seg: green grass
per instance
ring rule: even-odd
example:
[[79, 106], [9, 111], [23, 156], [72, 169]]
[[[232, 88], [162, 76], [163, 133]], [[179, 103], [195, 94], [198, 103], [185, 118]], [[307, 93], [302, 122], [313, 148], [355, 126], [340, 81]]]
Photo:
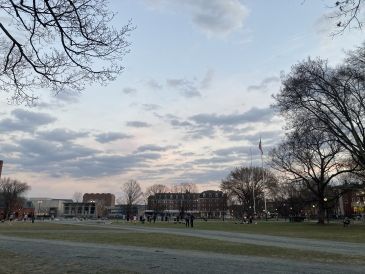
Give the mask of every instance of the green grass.
[[176, 235], [172, 235], [155, 233], [87, 233], [61, 233], [57, 232], [53, 233], [19, 232], [6, 232], [2, 234], [11, 236], [28, 238], [56, 240], [76, 242], [80, 242], [123, 245], [127, 245], [156, 248], [163, 248], [183, 250], [190, 250], [206, 252], [241, 255], [256, 256], [283, 259], [291, 259], [308, 261], [345, 263], [360, 264], [365, 265], [365, 259], [361, 256], [347, 256], [336, 254], [276, 247], [254, 245], [252, 244], [233, 243], [231, 242]]
[[[314, 222], [308, 223], [293, 223], [271, 220], [267, 222], [263, 220], [259, 221], [257, 225], [253, 224], [247, 225], [241, 225], [238, 220], [231, 220], [224, 222], [217, 220], [209, 220], [206, 222], [199, 220], [194, 221], [194, 228], [187, 228], [182, 224], [167, 223], [158, 221], [154, 224], [142, 224], [138, 222], [136, 224], [130, 223], [117, 222], [112, 220], [112, 226], [99, 224], [96, 222], [75, 222], [74, 225], [61, 222], [36, 222], [33, 224], [29, 222], [25, 223], [21, 222], [14, 222], [11, 226], [6, 223], [0, 224], [0, 234], [2, 231], [25, 230], [91, 230], [111, 230], [115, 224], [121, 228], [125, 226], [150, 227], [163, 228], [205, 230], [211, 230], [231, 232], [237, 232], [268, 235], [303, 238], [344, 242], [365, 243], [365, 224], [361, 223], [352, 224], [348, 227], [344, 228], [340, 221], [322, 225], [318, 225]], [[91, 224], [94, 226], [89, 226], [85, 224]]]
[[[343, 227], [342, 222], [340, 221], [328, 223], [330, 224], [319, 225], [313, 222], [305, 223], [298, 223], [278, 221], [271, 220], [269, 221], [260, 220], [256, 226], [255, 224], [245, 225], [239, 224], [239, 220], [231, 220], [224, 222], [217, 220], [209, 220], [206, 222], [197, 219], [194, 223], [194, 228], [186, 228], [184, 224], [165, 223], [160, 221], [153, 224], [143, 224], [137, 223], [136, 226], [169, 228], [203, 230], [209, 230], [233, 232], [237, 232], [278, 236], [292, 237], [336, 241], [344, 242], [365, 243], [365, 224], [360, 223], [352, 224], [348, 227]], [[119, 222], [118, 225], [123, 226], [132, 226], [133, 224], [124, 223]]]
[[60, 225], [57, 223], [37, 221], [34, 223], [29, 222], [23, 223], [25, 222], [16, 221], [18, 222], [12, 222], [12, 226], [11, 224], [10, 226], [8, 222], [2, 223], [0, 223], [0, 234], [2, 230], [3, 231], [22, 230], [104, 230], [108, 228], [106, 228], [101, 226], [99, 227], [83, 226], [68, 224], [62, 223], [64, 224]]

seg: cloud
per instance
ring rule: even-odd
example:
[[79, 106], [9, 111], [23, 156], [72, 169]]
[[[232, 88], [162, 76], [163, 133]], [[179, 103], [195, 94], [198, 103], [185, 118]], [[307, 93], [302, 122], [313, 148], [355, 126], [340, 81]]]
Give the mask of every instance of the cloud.
[[197, 29], [209, 37], [213, 36], [224, 37], [234, 32], [243, 28], [243, 21], [248, 17], [250, 12], [248, 8], [242, 4], [237, 0], [198, 0], [200, 1], [192, 0], [161, 0], [159, 1], [146, 1], [144, 2], [152, 8], [157, 8], [170, 10], [178, 12], [186, 12], [191, 19], [192, 23]]
[[20, 109], [16, 109], [11, 112], [11, 115], [15, 117], [14, 119], [10, 118], [6, 118], [0, 121], [0, 131], [3, 132], [21, 131], [28, 132], [33, 132], [39, 127], [45, 125], [50, 124], [56, 121], [58, 119], [46, 113], [38, 113], [26, 110]]
[[170, 87], [178, 89], [180, 92], [180, 94], [186, 98], [201, 97], [201, 93], [198, 90], [196, 86], [194, 86], [194, 83], [185, 79], [167, 79], [167, 85]]
[[126, 134], [117, 132], [107, 132], [109, 133], [104, 133], [96, 135], [96, 136], [95, 140], [101, 143], [107, 143], [118, 140], [123, 139], [130, 139], [134, 137], [131, 135]]
[[193, 126], [193, 124], [189, 122], [185, 121], [184, 122], [180, 122], [176, 119], [174, 119], [170, 121], [171, 125], [177, 127], [188, 127]]
[[126, 126], [131, 127], [141, 128], [142, 127], [150, 127], [151, 125], [145, 122], [137, 121], [129, 121], [131, 122], [126, 122]]
[[146, 111], [149, 111], [161, 109], [162, 108], [158, 105], [154, 104], [142, 104], [142, 109]]
[[317, 35], [323, 36], [324, 35], [329, 35], [334, 29], [334, 25], [339, 22], [337, 21], [336, 23], [333, 19], [329, 19], [332, 17], [336, 16], [336, 15], [335, 11], [332, 11], [328, 12], [323, 15], [316, 20], [313, 26], [314, 31], [316, 31]]
[[147, 85], [151, 88], [156, 90], [160, 90], [164, 87], [163, 86], [158, 84], [156, 80], [152, 79], [148, 82], [147, 81]]
[[[176, 128], [182, 127], [186, 130], [186, 134], [185, 139], [200, 139], [206, 137], [211, 138], [215, 138], [216, 130], [219, 129], [225, 133], [238, 132], [234, 135], [228, 135], [231, 140], [241, 140], [242, 132], [236, 127], [246, 124], [261, 122], [269, 122], [273, 118], [274, 114], [273, 110], [271, 108], [267, 108], [259, 109], [254, 107], [242, 114], [237, 113], [228, 115], [207, 114], [205, 113], [192, 116], [188, 117], [186, 121], [180, 121], [176, 119], [169, 120], [171, 125]], [[237, 134], [240, 136], [235, 139], [235, 137]], [[247, 124], [245, 128], [249, 128]]]
[[243, 5], [236, 0], [227, 0], [223, 1], [219, 0], [213, 0], [197, 1], [191, 0], [187, 2], [191, 7], [193, 9], [192, 14], [192, 20], [195, 25], [203, 32], [209, 36], [216, 35], [225, 36], [236, 30], [243, 28], [243, 21], [247, 18], [249, 14], [249, 10]]
[[137, 152], [155, 151], [161, 151], [163, 152], [168, 150], [171, 149], [177, 148], [177, 146], [169, 146], [163, 147], [151, 144], [146, 144], [148, 145], [145, 145], [138, 147]]
[[81, 95], [81, 93], [80, 92], [72, 91], [69, 90], [64, 92], [60, 92], [56, 94], [52, 97], [51, 98], [50, 102], [41, 101], [35, 105], [39, 109], [57, 109], [62, 108], [71, 104], [75, 104], [79, 103]]
[[260, 122], [269, 121], [273, 116], [273, 111], [271, 108], [267, 108], [259, 109], [253, 106], [250, 110], [242, 114], [219, 115], [215, 114], [200, 114], [189, 117], [188, 120], [194, 121], [195, 123], [200, 124], [221, 126], [226, 125], [235, 125], [242, 124], [250, 122]]
[[257, 92], [255, 91], [265, 93], [268, 91], [268, 86], [272, 83], [280, 82], [280, 78], [278, 77], [268, 77], [263, 80], [262, 81], [260, 85], [250, 85], [247, 89], [248, 92], [252, 92], [250, 91]]
[[37, 132], [38, 137], [45, 140], [61, 142], [65, 142], [77, 139], [77, 138], [81, 138], [88, 137], [89, 133], [87, 132], [77, 132], [66, 129], [60, 128], [49, 131], [43, 131]]
[[134, 95], [138, 92], [137, 91], [135, 88], [126, 87], [122, 89], [123, 93], [127, 94]]
[[159, 153], [150, 152], [140, 153], [135, 153], [127, 155], [107, 155], [102, 151], [69, 142], [60, 143], [55, 145], [54, 142], [41, 139], [19, 139], [15, 145], [7, 143], [0, 143], [0, 151], [6, 155], [7, 170], [15, 170], [25, 172], [35, 172], [47, 174], [53, 177], [59, 177], [88, 178], [93, 179], [108, 176], [118, 175], [130, 171], [150, 167], [152, 161], [158, 160], [161, 156]]
[[215, 69], [209, 69], [206, 73], [205, 77], [204, 78], [200, 84], [200, 88], [202, 89], [206, 89], [209, 88], [214, 77], [216, 72]]
[[233, 155], [237, 155], [244, 154], [249, 155], [250, 153], [250, 147], [236, 146], [232, 147], [226, 148], [223, 149], [220, 149], [213, 151], [213, 153], [219, 156], [223, 156], [224, 157]]

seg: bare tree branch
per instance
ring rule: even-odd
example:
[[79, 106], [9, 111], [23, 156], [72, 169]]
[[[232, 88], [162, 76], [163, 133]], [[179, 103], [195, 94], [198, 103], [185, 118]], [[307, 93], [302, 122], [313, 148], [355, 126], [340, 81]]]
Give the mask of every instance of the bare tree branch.
[[118, 31], [109, 25], [116, 14], [107, 9], [108, 0], [79, 0], [75, 1], [67, 0], [63, 1], [53, 0], [36, 0], [10, 1], [0, 0], [0, 10], [4, 11], [12, 22], [11, 26], [6, 26], [0, 22], [0, 54], [4, 57], [0, 62], [0, 91], [13, 92], [12, 96], [8, 99], [9, 103], [16, 104], [24, 103], [30, 106], [34, 105], [38, 97], [31, 93], [35, 90], [46, 88], [55, 94], [69, 90], [82, 91], [87, 83], [97, 83], [104, 85], [113, 80], [122, 72], [123, 68], [119, 63], [128, 51], [130, 44], [126, 39], [134, 28], [129, 21]]

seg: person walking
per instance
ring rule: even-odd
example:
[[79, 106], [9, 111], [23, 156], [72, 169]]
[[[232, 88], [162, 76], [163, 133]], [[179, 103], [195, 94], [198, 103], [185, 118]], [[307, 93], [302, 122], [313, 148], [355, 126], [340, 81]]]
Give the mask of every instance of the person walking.
[[190, 216], [188, 212], [185, 217], [186, 227], [189, 227], [189, 224]]
[[191, 214], [190, 217], [190, 226], [193, 227], [193, 221], [195, 218], [193, 214]]
[[13, 220], [13, 214], [10, 214], [9, 219], [9, 224], [10, 226]]

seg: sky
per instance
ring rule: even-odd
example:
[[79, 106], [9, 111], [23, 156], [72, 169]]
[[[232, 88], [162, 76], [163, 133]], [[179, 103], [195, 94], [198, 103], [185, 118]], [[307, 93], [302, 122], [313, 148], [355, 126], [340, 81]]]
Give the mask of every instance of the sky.
[[53, 95], [47, 90], [36, 91], [40, 97], [36, 107], [7, 105], [8, 92], [0, 92], [0, 159], [4, 161], [2, 176], [26, 182], [32, 186], [27, 197], [72, 198], [73, 192], [92, 193], [113, 193], [117, 198], [123, 194], [121, 185], [131, 179], [137, 180], [143, 190], [154, 184], [174, 185], [186, 182], [196, 184], [200, 191], [219, 188], [221, 181], [237, 166], [261, 165], [261, 154], [258, 146], [261, 135], [264, 156], [279, 142], [284, 134], [282, 118], [276, 116], [270, 106], [273, 102], [272, 95], [279, 92], [281, 84], [280, 76], [282, 72], [289, 73], [291, 66], [309, 57], [327, 59], [332, 66], [339, 64], [344, 57], [343, 51], [353, 49], [363, 41], [363, 32], [349, 29], [344, 34], [333, 37], [329, 35], [336, 22], [328, 18], [331, 14], [331, 9], [325, 7], [336, 1], [302, 0], [262, 0], [110, 0], [110, 9], [117, 13], [112, 25], [119, 29], [130, 20], [136, 28], [127, 39], [132, 43], [122, 63], [124, 71], [117, 79], [106, 86], [95, 85], [89, 86], [81, 93], [71, 92]]

